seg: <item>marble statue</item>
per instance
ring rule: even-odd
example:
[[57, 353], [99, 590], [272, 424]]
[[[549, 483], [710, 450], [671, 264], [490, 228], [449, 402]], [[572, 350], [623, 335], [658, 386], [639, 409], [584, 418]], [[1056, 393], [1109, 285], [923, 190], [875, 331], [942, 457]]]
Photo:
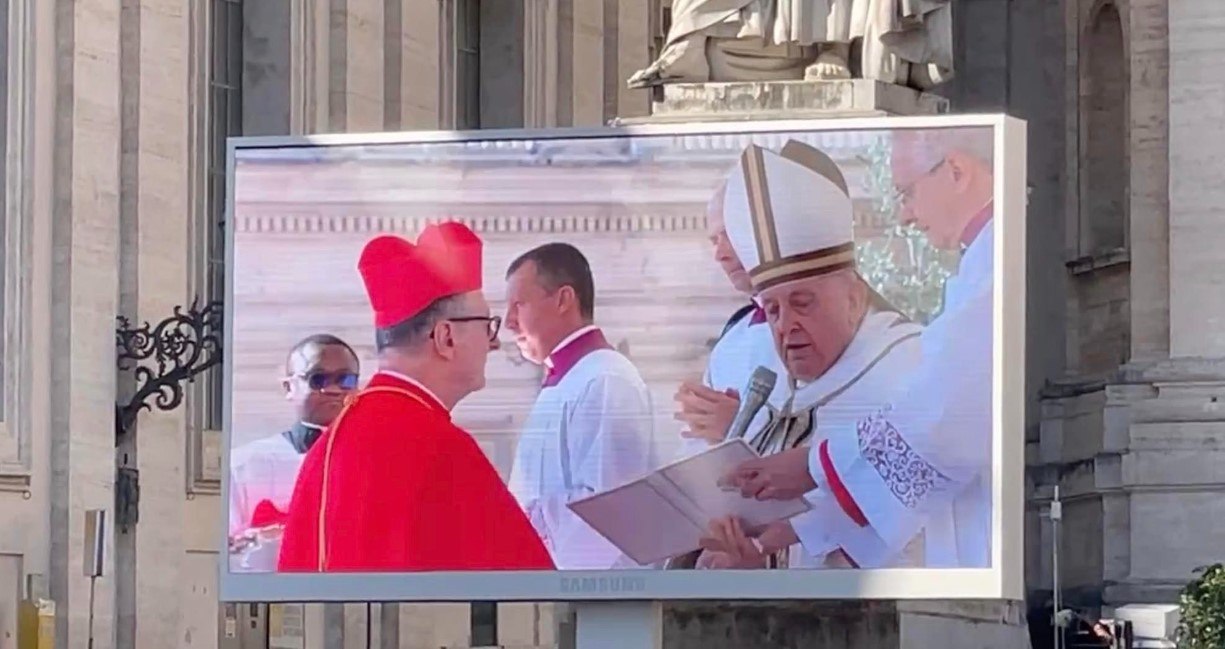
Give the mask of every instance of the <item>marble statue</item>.
[[634, 74], [627, 82], [631, 88], [641, 88], [666, 84], [734, 81], [827, 80], [862, 78], [925, 90], [951, 79], [953, 71], [951, 0], [673, 0], [672, 21], [662, 53], [649, 67]]

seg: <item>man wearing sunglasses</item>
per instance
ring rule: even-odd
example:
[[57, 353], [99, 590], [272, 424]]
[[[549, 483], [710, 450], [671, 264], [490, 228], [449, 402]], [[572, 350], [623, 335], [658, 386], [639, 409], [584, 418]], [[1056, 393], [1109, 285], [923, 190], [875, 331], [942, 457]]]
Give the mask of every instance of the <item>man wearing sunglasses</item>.
[[546, 549], [477, 442], [453, 421], [450, 413], [460, 400], [484, 387], [487, 354], [497, 348], [498, 317], [492, 316], [482, 290], [482, 242], [466, 226], [454, 222], [428, 226], [414, 244], [395, 236], [379, 236], [367, 243], [357, 264], [374, 313], [379, 369], [367, 386], [349, 398], [334, 422], [306, 456], [293, 497], [278, 564], [281, 571], [340, 572], [400, 572], [434, 570], [554, 569]]
[[336, 336], [321, 333], [307, 337], [293, 346], [286, 358], [285, 375], [281, 382], [285, 397], [294, 410], [294, 423], [286, 430], [235, 448], [231, 455], [229, 526], [234, 569], [244, 571], [275, 571], [277, 551], [276, 534], [282, 526], [303, 457], [322, 432], [336, 417], [346, 396], [357, 388], [360, 370], [357, 355], [348, 344]]

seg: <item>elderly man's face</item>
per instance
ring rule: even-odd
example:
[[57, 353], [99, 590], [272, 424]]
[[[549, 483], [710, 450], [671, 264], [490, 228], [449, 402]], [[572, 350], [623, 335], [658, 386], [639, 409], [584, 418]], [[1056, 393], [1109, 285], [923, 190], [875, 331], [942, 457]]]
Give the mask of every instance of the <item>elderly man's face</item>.
[[840, 357], [856, 334], [867, 304], [867, 288], [853, 271], [841, 271], [829, 275], [791, 282], [764, 290], [761, 296], [773, 333], [777, 350], [790, 374], [795, 378], [804, 381], [813, 381], [823, 375]]
[[891, 162], [893, 181], [902, 198], [901, 221], [926, 233], [931, 243], [939, 248], [952, 249], [957, 248], [961, 234], [960, 210], [957, 204], [959, 180], [957, 176], [957, 165], [946, 158], [932, 156], [930, 151], [925, 151], [921, 142], [905, 137], [895, 138]]
[[735, 289], [746, 294], [752, 294], [752, 287], [750, 279], [743, 265], [735, 253], [727, 234], [723, 214], [723, 202], [724, 189], [720, 188], [707, 207], [708, 237], [712, 247], [713, 258], [719, 265]]

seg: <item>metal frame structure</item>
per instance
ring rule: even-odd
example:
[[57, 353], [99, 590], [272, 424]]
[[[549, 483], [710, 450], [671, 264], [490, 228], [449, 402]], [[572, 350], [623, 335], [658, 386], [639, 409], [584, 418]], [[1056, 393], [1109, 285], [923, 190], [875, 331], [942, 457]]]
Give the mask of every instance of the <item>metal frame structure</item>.
[[[996, 217], [993, 222], [996, 247], [994, 252], [993, 371], [992, 567], [984, 569], [727, 570], [683, 571], [628, 570], [608, 571], [544, 571], [323, 574], [231, 573], [228, 560], [218, 561], [221, 601], [339, 602], [350, 601], [583, 601], [592, 602], [736, 599], [1023, 599], [1023, 514], [1026, 251], [1026, 135], [1024, 122], [1011, 116], [975, 115], [723, 122], [566, 129], [409, 132], [306, 136], [230, 138], [227, 159], [227, 221], [233, 222], [235, 161], [238, 152], [264, 148], [363, 146], [483, 141], [581, 139], [730, 134], [990, 127], [994, 131]], [[230, 456], [232, 364], [226, 364], [223, 459]], [[234, 231], [228, 230], [226, 245], [226, 297], [231, 306], [234, 293]], [[226, 308], [224, 348], [232, 348], [234, 308]], [[218, 528], [218, 548], [226, 548], [224, 521]], [[229, 475], [222, 483], [222, 503], [228, 502]]]

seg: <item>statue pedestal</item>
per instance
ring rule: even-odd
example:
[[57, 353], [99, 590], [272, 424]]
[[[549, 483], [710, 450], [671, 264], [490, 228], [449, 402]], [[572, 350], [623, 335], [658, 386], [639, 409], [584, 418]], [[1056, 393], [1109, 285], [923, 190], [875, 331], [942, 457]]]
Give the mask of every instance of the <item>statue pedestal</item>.
[[835, 81], [774, 81], [672, 84], [657, 90], [658, 101], [653, 102], [651, 117], [617, 118], [613, 124], [660, 123], [692, 121], [788, 119], [944, 114], [950, 109], [948, 100], [935, 94], [919, 92], [909, 88], [868, 80], [855, 79]]
[[[664, 603], [662, 607], [662, 644], [669, 649], [892, 649], [1029, 649], [1030, 643], [1024, 603], [1008, 601], [701, 601]], [[947, 98], [866, 79], [838, 81], [788, 81], [676, 84], [661, 88], [650, 117], [615, 119], [614, 125], [750, 120], [863, 117], [943, 114], [950, 110]]]
[[738, 649], [744, 647], [759, 649], [927, 649], [935, 646], [944, 649], [1027, 649], [1031, 646], [1023, 603], [984, 600], [932, 602], [846, 601], [692, 602], [665, 603], [663, 607], [663, 646], [669, 649]]

